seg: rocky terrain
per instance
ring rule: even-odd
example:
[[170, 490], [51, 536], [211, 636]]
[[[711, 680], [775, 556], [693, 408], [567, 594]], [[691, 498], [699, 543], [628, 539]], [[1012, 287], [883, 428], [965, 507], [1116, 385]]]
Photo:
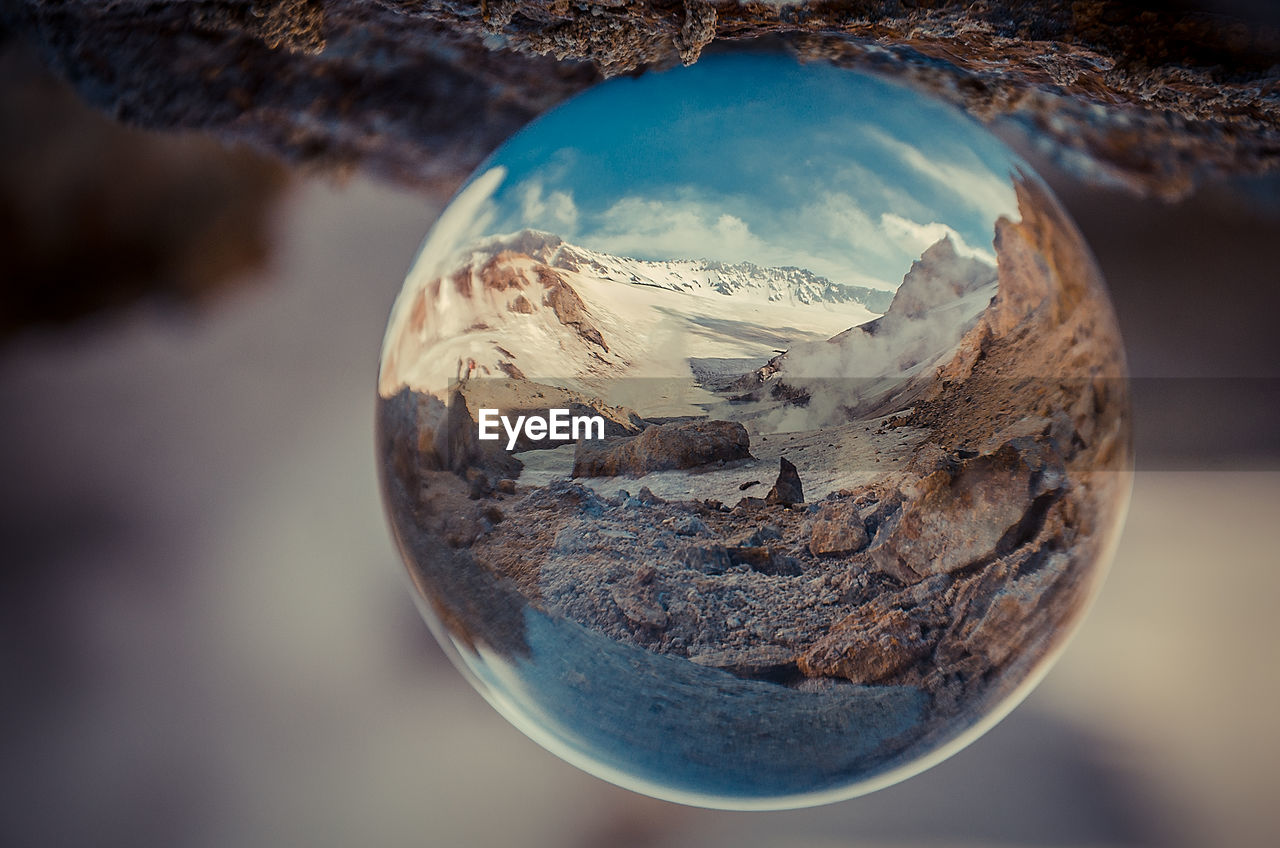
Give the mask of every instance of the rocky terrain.
[[86, 99], [123, 120], [155, 127], [203, 129], [281, 152], [295, 160], [333, 169], [362, 165], [407, 182], [449, 194], [491, 150], [528, 120], [607, 75], [686, 62], [722, 45], [768, 38], [808, 59], [819, 57], [896, 76], [955, 103], [981, 119], [1023, 132], [1084, 180], [1167, 197], [1183, 196], [1205, 174], [1252, 173], [1275, 169], [1280, 112], [1275, 96], [1280, 40], [1275, 15], [1266, 5], [1198, 1], [1174, 6], [1107, 0], [1088, 2], [887, 3], [864, 0], [770, 3], [709, 0], [568, 3], [557, 0], [442, 2], [435, 0], [147, 0], [112, 2], [20, 0], [0, 6], [0, 25], [34, 42]]
[[[795, 383], [803, 345], [712, 391], [727, 396], [754, 380], [759, 386], [700, 420], [653, 421], [632, 410], [609, 410], [612, 433], [604, 442], [485, 457], [471, 441], [470, 382], [462, 380], [442, 419], [422, 412], [444, 402], [405, 389], [380, 403], [380, 431], [388, 490], [405, 506], [397, 532], [442, 620], [466, 642], [519, 651], [523, 625], [510, 611], [519, 598], [549, 617], [567, 619], [616, 641], [744, 678], [817, 693], [834, 684], [902, 687], [925, 694], [929, 705], [911, 738], [943, 738], [1013, 692], [1057, 645], [1088, 599], [1127, 492], [1128, 421], [1120, 339], [1092, 263], [1074, 228], [1034, 179], [1017, 180], [1021, 221], [1001, 219], [995, 228], [996, 267], [958, 258], [944, 240], [913, 265], [886, 316], [816, 344], [865, 362], [863, 346], [895, 338], [906, 344], [890, 391], [875, 387], [873, 408], [842, 396], [807, 430], [779, 433], [760, 429], [772, 414], [824, 406], [817, 397], [856, 386], [843, 378], [776, 393], [770, 388]], [[980, 307], [949, 311], [950, 335], [930, 337], [935, 355], [921, 355], [919, 325], [939, 326], [937, 311], [977, 299]], [[582, 408], [607, 409], [600, 401], [579, 395]]]

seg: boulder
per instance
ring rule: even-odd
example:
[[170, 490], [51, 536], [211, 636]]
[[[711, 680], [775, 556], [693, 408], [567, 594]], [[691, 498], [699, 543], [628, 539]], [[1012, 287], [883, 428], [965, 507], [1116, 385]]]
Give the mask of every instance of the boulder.
[[828, 633], [801, 654], [798, 661], [799, 668], [807, 676], [843, 677], [855, 683], [875, 683], [901, 673], [932, 652], [946, 624], [947, 614], [941, 599], [950, 583], [949, 576], [937, 576], [921, 583], [868, 603], [832, 626]]
[[700, 536], [707, 535], [709, 531], [707, 525], [695, 516], [685, 516], [674, 521], [671, 526], [673, 531], [678, 535], [685, 536]]
[[625, 587], [615, 587], [611, 592], [611, 598], [626, 618], [635, 624], [646, 627], [659, 628], [665, 627], [668, 622], [667, 614], [660, 604], [645, 594], [636, 592]]
[[992, 453], [953, 462], [922, 478], [900, 512], [885, 521], [868, 552], [872, 567], [909, 584], [930, 576], [954, 572], [1008, 554], [1036, 534], [1052, 502], [1060, 495], [1065, 478], [1062, 461], [1052, 447], [1027, 437], [1010, 440]]
[[863, 520], [852, 504], [844, 502], [824, 503], [814, 516], [808, 547], [810, 552], [816, 556], [847, 556], [864, 548], [868, 542], [868, 536]]
[[856, 683], [873, 683], [903, 671], [929, 652], [934, 643], [908, 611], [893, 609], [871, 619], [857, 612], [837, 623], [825, 637], [799, 657], [799, 669], [808, 676], [839, 676]]
[[679, 560], [688, 568], [708, 574], [722, 574], [733, 565], [728, 551], [723, 545], [716, 543], [700, 545], [690, 545], [683, 548], [677, 553]]
[[598, 442], [582, 441], [576, 447], [573, 477], [642, 476], [655, 471], [692, 468], [714, 463], [749, 458], [749, 436], [744, 426], [736, 422], [710, 420], [649, 426], [639, 436]]

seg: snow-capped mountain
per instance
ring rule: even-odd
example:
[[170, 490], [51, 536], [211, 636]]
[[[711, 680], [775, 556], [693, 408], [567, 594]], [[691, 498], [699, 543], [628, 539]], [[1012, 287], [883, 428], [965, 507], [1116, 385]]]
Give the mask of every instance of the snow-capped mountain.
[[388, 396], [402, 386], [439, 394], [456, 379], [479, 377], [521, 377], [571, 388], [596, 386], [619, 379], [689, 379], [691, 358], [747, 358], [762, 362], [796, 342], [820, 340], [875, 318], [853, 287], [845, 287], [799, 269], [776, 269], [693, 260], [656, 262], [617, 257], [571, 245], [553, 235], [525, 230], [514, 235], [484, 239], [459, 252], [443, 275], [422, 279], [403, 291], [394, 309], [385, 345], [380, 390]]
[[507, 249], [526, 254], [555, 268], [592, 274], [600, 279], [665, 288], [693, 293], [712, 293], [773, 303], [814, 304], [857, 304], [876, 314], [885, 313], [894, 297], [891, 291], [838, 283], [804, 269], [795, 267], [764, 267], [748, 262], [733, 264], [703, 259], [645, 260], [611, 255], [568, 243], [556, 235], [527, 229], [516, 234], [492, 237], [476, 247], [493, 255]]

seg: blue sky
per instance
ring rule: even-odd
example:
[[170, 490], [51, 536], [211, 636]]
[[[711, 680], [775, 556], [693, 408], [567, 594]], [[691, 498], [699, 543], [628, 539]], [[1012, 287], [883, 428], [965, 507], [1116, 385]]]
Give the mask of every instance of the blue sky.
[[994, 219], [1001, 215], [1018, 216], [1009, 172], [1023, 164], [981, 127], [949, 107], [882, 80], [816, 63], [803, 66], [783, 54], [709, 55], [694, 66], [610, 81], [589, 91], [535, 121], [496, 152], [462, 192], [453, 224], [457, 235], [477, 236], [532, 228], [550, 231], [590, 248], [646, 259], [703, 258], [805, 267], [843, 282], [895, 287], [914, 259], [943, 234], [950, 234], [962, 251], [990, 258]]

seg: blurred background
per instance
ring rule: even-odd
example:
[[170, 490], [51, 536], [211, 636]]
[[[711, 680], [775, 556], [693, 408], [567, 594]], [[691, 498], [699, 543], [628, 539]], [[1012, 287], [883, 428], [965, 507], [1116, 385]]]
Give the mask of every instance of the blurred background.
[[[609, 786], [550, 756], [497, 716], [448, 664], [415, 611], [383, 518], [374, 471], [372, 417], [378, 351], [387, 314], [421, 239], [441, 209], [438, 200], [364, 178], [309, 175], [205, 138], [129, 131], [85, 109], [18, 44], [0, 45], [0, 505], [0, 845], [770, 846], [1263, 846], [1280, 844], [1277, 604], [1280, 600], [1280, 330], [1280, 181], [1270, 177], [1211, 184], [1175, 206], [1082, 186], [1032, 155], [1091, 241], [1114, 295], [1134, 372], [1139, 460], [1131, 509], [1112, 573], [1092, 614], [1042, 687], [992, 732], [941, 766], [882, 792], [836, 805], [794, 812], [735, 814], [676, 807]], [[1028, 156], [1035, 139], [1007, 139]]]

